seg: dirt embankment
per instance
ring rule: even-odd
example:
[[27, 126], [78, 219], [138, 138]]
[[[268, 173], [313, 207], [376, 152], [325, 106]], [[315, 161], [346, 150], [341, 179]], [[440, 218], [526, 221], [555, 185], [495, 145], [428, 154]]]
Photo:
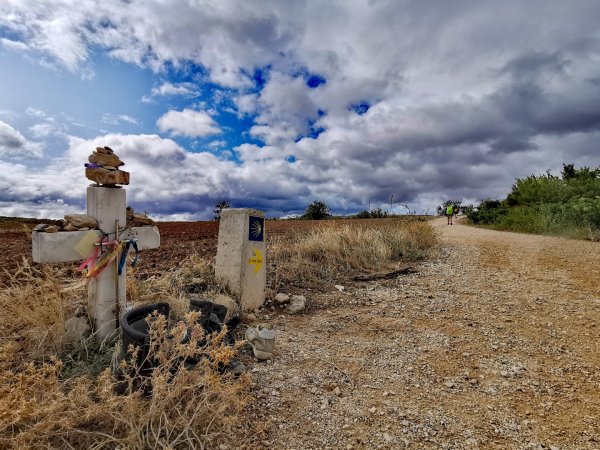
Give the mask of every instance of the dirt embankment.
[[272, 364], [254, 364], [256, 401], [250, 415], [265, 422], [265, 433], [252, 438], [250, 446], [295, 449], [352, 448], [395, 448], [600, 449], [600, 246], [596, 243], [491, 231], [458, 225], [446, 226], [443, 220], [434, 222], [441, 235], [442, 248], [439, 257], [421, 265], [419, 273], [387, 281], [347, 285], [345, 292], [309, 293], [314, 307], [302, 316], [283, 316], [279, 310], [267, 310], [259, 318], [279, 329], [276, 358]]

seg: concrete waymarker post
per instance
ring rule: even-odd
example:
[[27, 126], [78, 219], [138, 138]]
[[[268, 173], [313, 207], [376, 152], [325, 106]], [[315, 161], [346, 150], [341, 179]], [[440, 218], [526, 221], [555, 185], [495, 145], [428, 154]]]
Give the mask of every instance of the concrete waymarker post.
[[218, 279], [227, 284], [232, 293], [238, 297], [240, 308], [244, 311], [255, 310], [264, 304], [265, 298], [266, 276], [266, 255], [265, 222], [264, 213], [258, 210], [248, 209], [229, 208], [222, 210], [219, 229], [218, 244], [215, 272]]
[[[117, 276], [118, 257], [95, 278], [91, 279], [88, 286], [88, 311], [93, 321], [96, 335], [100, 340], [113, 336], [117, 326], [117, 313], [120, 309], [121, 316], [126, 310], [126, 270], [124, 266], [121, 275]], [[115, 229], [117, 224], [122, 231], [126, 226], [126, 194], [125, 189], [118, 187], [90, 186], [87, 190], [87, 214], [97, 220], [100, 230], [92, 230], [98, 235], [97, 242], [103, 237], [102, 232], [107, 233], [111, 241], [115, 240]], [[91, 231], [75, 231], [52, 233], [34, 232], [32, 238], [32, 252], [34, 261], [40, 263], [57, 263], [75, 261], [85, 259], [76, 250], [77, 246]], [[118, 240], [136, 239], [139, 250], [158, 248], [160, 244], [160, 234], [156, 226], [132, 227], [119, 234]]]

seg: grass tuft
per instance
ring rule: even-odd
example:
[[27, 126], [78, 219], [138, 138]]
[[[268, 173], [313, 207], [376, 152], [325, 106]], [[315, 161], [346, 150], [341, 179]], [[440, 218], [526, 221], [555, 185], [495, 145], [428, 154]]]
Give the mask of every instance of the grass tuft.
[[337, 282], [358, 271], [367, 272], [388, 268], [396, 263], [417, 261], [426, 257], [436, 245], [437, 239], [434, 231], [428, 222], [415, 221], [407, 222], [387, 223], [378, 227], [373, 226], [367, 227], [358, 225], [326, 226], [314, 230], [306, 234], [298, 234], [294, 236], [276, 237], [270, 241], [268, 249], [268, 259], [269, 269], [268, 276], [269, 288], [273, 293], [278, 291], [284, 286], [310, 286], [319, 285], [325, 282]]

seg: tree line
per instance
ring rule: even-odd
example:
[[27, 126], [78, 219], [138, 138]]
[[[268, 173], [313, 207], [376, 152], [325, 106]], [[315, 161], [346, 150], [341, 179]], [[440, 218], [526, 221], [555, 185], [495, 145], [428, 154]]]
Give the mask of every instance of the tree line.
[[[325, 220], [333, 217], [329, 207], [324, 201], [316, 200], [309, 204], [302, 215], [297, 218], [301, 220]], [[351, 217], [361, 219], [370, 218], [374, 219], [379, 218], [395, 217], [387, 211], [381, 208], [375, 208], [371, 210], [364, 210]], [[230, 203], [226, 200], [222, 200], [215, 204], [213, 211], [213, 220], [219, 221], [220, 220], [223, 209], [230, 208]], [[408, 211], [414, 214], [414, 212]]]

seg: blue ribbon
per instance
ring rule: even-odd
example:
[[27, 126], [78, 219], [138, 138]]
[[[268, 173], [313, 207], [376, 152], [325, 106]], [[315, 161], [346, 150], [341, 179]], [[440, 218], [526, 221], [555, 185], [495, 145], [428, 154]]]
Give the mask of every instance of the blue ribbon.
[[119, 262], [118, 269], [118, 275], [121, 275], [126, 262], [127, 256], [130, 246], [135, 250], [135, 256], [131, 264], [132, 267], [135, 267], [138, 261], [139, 252], [136, 240], [128, 240], [125, 246]]

